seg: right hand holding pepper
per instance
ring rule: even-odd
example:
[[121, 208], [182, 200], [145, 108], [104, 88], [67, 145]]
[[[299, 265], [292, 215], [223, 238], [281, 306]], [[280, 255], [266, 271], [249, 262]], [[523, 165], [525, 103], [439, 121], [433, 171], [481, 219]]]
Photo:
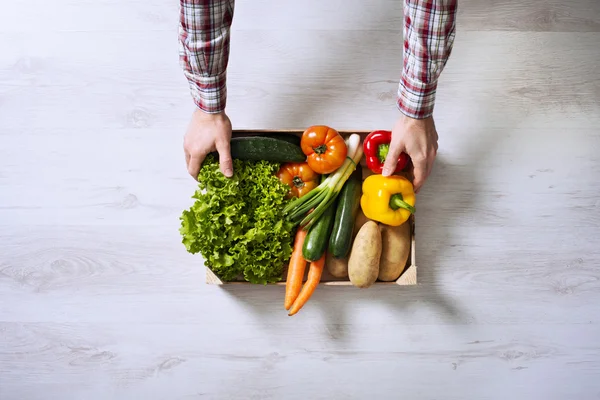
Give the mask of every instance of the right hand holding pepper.
[[438, 148], [438, 136], [432, 116], [424, 119], [414, 119], [401, 114], [392, 130], [392, 137], [389, 150], [385, 162], [382, 175], [388, 176], [393, 174], [400, 155], [403, 152], [407, 153], [411, 158], [414, 168], [414, 184], [415, 193], [418, 193], [431, 172]]

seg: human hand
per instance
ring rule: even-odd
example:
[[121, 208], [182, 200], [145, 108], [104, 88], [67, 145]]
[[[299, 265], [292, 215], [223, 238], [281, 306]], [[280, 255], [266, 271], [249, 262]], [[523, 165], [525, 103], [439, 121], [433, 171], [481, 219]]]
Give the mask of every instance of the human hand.
[[232, 126], [230, 121], [225, 113], [213, 114], [209, 114], [198, 109], [193, 114], [185, 135], [183, 144], [187, 168], [189, 173], [194, 179], [198, 178], [199, 172], [202, 164], [206, 156], [211, 152], [218, 151], [221, 172], [228, 177], [233, 176], [233, 166], [230, 151], [230, 142], [232, 131]]
[[437, 153], [438, 145], [438, 137], [433, 118], [429, 117], [424, 119], [413, 119], [402, 114], [397, 121], [392, 130], [392, 137], [389, 152], [386, 158], [382, 175], [387, 176], [391, 175], [394, 171], [400, 154], [404, 152], [410, 156], [414, 167], [414, 184], [415, 193], [418, 193], [431, 171]]

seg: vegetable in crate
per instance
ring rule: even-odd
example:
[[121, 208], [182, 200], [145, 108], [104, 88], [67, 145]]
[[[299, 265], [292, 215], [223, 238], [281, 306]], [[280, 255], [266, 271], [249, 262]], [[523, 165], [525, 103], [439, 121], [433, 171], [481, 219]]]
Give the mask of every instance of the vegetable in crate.
[[328, 251], [326, 261], [326, 266], [328, 270], [331, 275], [337, 278], [343, 278], [348, 277], [348, 258], [336, 258]]
[[360, 207], [355, 220], [355, 225], [353, 231], [353, 238], [355, 237], [360, 229], [366, 222], [371, 221], [364, 214], [364, 213]]
[[368, 288], [376, 281], [379, 273], [379, 265], [382, 247], [382, 240], [380, 230], [378, 224], [370, 220], [360, 229], [353, 243], [348, 263], [348, 273], [351, 283], [355, 286], [361, 288]]
[[[261, 161], [284, 162], [302, 162], [306, 160], [306, 157], [299, 146], [288, 139], [264, 136], [250, 136], [246, 137], [233, 137], [230, 141], [230, 149], [232, 158], [247, 161]], [[218, 152], [211, 153], [214, 157], [218, 158]]]
[[182, 242], [190, 253], [201, 253], [205, 261], [205, 265], [225, 281], [231, 281], [240, 276], [252, 283], [272, 283], [282, 279], [283, 266], [289, 259], [292, 252], [293, 225], [285, 220], [283, 210], [289, 201], [285, 198], [289, 188], [274, 175], [280, 165], [274, 162], [233, 160], [234, 176], [228, 179], [220, 172], [218, 162], [210, 154], [205, 161], [199, 175], [199, 188], [193, 196], [196, 200], [189, 210], [184, 210], [181, 216], [181, 225], [180, 232], [183, 238]]
[[378, 279], [382, 281], [394, 281], [398, 279], [405, 268], [410, 253], [411, 243], [411, 223], [408, 221], [399, 226], [391, 226], [380, 224], [380, 228], [382, 237], [382, 250], [379, 267]]
[[310, 232], [298, 228], [296, 235], [293, 252], [289, 264], [286, 284], [286, 288], [284, 305], [290, 316], [296, 314], [306, 303], [310, 298], [316, 289], [320, 281], [324, 267], [325, 261], [325, 254], [319, 259], [311, 262], [310, 265], [307, 279], [303, 286], [303, 280], [307, 262], [303, 255], [303, 245], [306, 241]]
[[317, 261], [325, 254], [334, 223], [334, 219], [336, 208], [334, 203], [331, 206], [327, 208], [323, 214], [309, 230], [303, 245], [303, 256], [308, 261]]
[[324, 255], [318, 260], [310, 263], [307, 279], [296, 299], [289, 310], [289, 316], [296, 314], [306, 303], [312, 295], [320, 282], [325, 263], [326, 256]]
[[[384, 163], [389, 151], [392, 131], [377, 130], [370, 133], [365, 139], [363, 144], [367, 167], [376, 174], [381, 174], [383, 169]], [[395, 172], [399, 172], [403, 170], [407, 164], [409, 159], [408, 155], [404, 152], [400, 154], [395, 170]]]
[[301, 146], [302, 150], [307, 157], [307, 161], [312, 170], [320, 174], [328, 174], [333, 172], [342, 166], [347, 156], [348, 151], [347, 146], [342, 136], [334, 129], [327, 126], [310, 126], [303, 134], [301, 140]]
[[286, 289], [285, 293], [284, 306], [288, 311], [300, 293], [304, 276], [307, 261], [303, 258], [303, 244], [307, 235], [307, 231], [299, 229], [296, 234], [293, 251], [289, 262], [286, 283]]
[[301, 163], [288, 163], [282, 164], [276, 176], [284, 183], [290, 186], [289, 197], [295, 197], [299, 198], [303, 196], [319, 185], [320, 175], [315, 173], [306, 162]]
[[264, 137], [278, 139], [286, 141], [295, 144], [299, 147], [301, 142], [300, 136], [294, 134], [288, 133], [277, 132], [273, 133], [267, 133], [260, 131], [250, 131], [236, 130], [234, 138], [243, 137]]
[[353, 236], [353, 231], [357, 214], [360, 208], [360, 203], [362, 180], [362, 168], [357, 168], [346, 182], [343, 187], [338, 199], [333, 228], [329, 240], [329, 244], [328, 251], [336, 258], [343, 258], [347, 256], [351, 248]]
[[344, 184], [356, 168], [363, 154], [360, 138], [359, 134], [351, 134], [348, 138], [346, 142], [348, 150], [348, 155], [341, 167], [336, 170], [336, 172], [330, 175], [317, 187], [301, 198], [293, 200], [283, 211], [287, 214], [289, 220], [296, 224], [300, 223], [300, 226], [304, 229], [309, 229], [335, 201]]
[[361, 207], [365, 216], [371, 220], [380, 222], [387, 225], [394, 226], [398, 226], [407, 221], [411, 214], [415, 213], [415, 197], [413, 187], [410, 181], [404, 177], [396, 175], [385, 177], [381, 175], [372, 175], [363, 181], [363, 194], [361, 198]]

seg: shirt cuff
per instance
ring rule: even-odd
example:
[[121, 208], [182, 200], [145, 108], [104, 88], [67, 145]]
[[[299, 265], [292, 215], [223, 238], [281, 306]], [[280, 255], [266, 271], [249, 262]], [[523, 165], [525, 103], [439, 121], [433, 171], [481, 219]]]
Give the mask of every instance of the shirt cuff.
[[186, 73], [190, 88], [192, 98], [198, 108], [207, 113], [216, 113], [223, 112], [225, 109], [227, 96], [226, 79], [226, 72], [213, 77], [205, 77], [192, 75]]
[[400, 111], [409, 117], [417, 119], [423, 119], [432, 115], [434, 108], [437, 82], [427, 84], [412, 79], [403, 73], [398, 90], [398, 96], [397, 105]]

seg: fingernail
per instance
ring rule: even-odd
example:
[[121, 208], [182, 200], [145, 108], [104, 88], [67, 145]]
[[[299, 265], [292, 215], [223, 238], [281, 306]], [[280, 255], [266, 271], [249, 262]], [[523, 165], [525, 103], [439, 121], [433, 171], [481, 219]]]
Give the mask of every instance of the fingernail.
[[234, 174], [233, 173], [232, 169], [229, 169], [229, 168], [225, 170], [225, 176], [230, 177]]
[[390, 174], [390, 173], [389, 169], [385, 169], [382, 171], [382, 175], [385, 176], [389, 176]]

